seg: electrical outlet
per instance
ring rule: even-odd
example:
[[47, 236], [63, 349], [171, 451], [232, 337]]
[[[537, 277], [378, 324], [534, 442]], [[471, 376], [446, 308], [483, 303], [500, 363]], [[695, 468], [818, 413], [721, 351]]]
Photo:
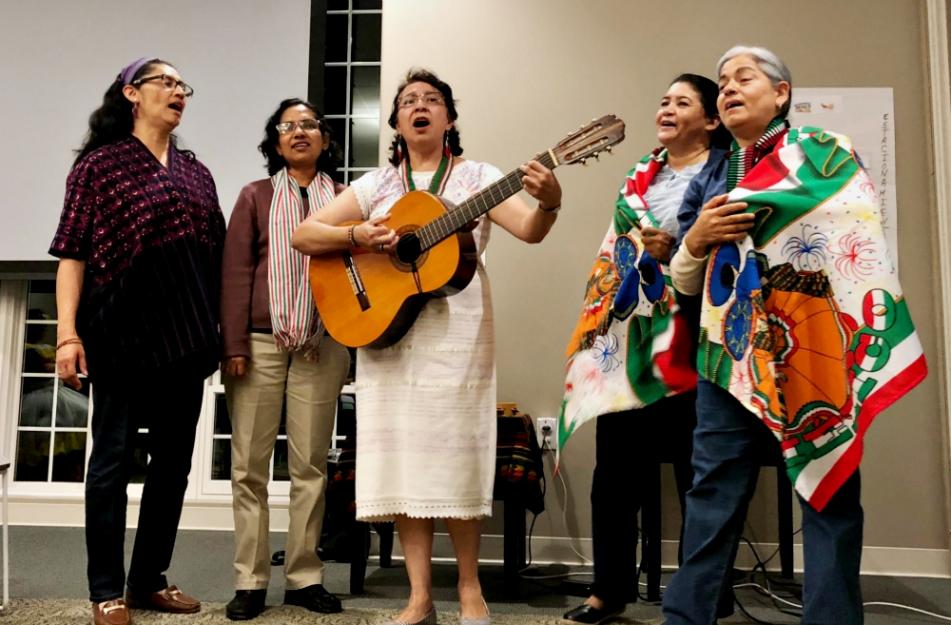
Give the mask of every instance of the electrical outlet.
[[538, 418], [535, 423], [537, 440], [539, 445], [543, 450], [554, 451], [557, 447], [557, 418]]

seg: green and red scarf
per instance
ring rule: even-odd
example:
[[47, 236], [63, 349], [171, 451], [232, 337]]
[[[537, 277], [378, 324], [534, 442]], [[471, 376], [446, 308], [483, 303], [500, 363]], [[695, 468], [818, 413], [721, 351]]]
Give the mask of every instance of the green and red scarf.
[[925, 359], [887, 249], [873, 183], [858, 162], [848, 138], [818, 128], [780, 129], [764, 138], [773, 148], [752, 156], [749, 149], [732, 153], [728, 181], [729, 200], [747, 202], [756, 219], [750, 234], [742, 243], [717, 246], [710, 254], [704, 288], [698, 360], [699, 374], [727, 390], [769, 427], [780, 441], [793, 487], [819, 511], [858, 467], [862, 454], [862, 436], [876, 415], [917, 385], [927, 374]]
[[687, 321], [681, 312], [667, 274], [667, 267], [645, 253], [639, 228], [658, 225], [644, 198], [653, 178], [666, 164], [667, 150], [658, 149], [644, 157], [627, 175], [616, 200], [612, 221], [600, 247], [588, 280], [582, 310], [567, 349], [566, 380], [559, 427], [559, 450], [580, 425], [602, 414], [642, 407], [664, 397], [694, 389], [697, 378], [691, 358], [692, 341]]

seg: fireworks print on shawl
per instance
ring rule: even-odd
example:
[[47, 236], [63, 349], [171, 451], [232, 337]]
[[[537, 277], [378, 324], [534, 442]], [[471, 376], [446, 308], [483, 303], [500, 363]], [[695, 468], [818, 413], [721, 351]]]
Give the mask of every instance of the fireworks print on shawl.
[[600, 247], [587, 283], [583, 308], [567, 350], [565, 393], [560, 418], [558, 447], [560, 451], [577, 427], [601, 414], [642, 407], [664, 397], [693, 389], [696, 384], [696, 373], [691, 360], [691, 336], [663, 266], [646, 252], [640, 239], [640, 227], [658, 225], [643, 197], [653, 178], [666, 162], [666, 151], [657, 150], [642, 159], [627, 175], [617, 198], [613, 219]]
[[858, 165], [847, 137], [813, 128], [793, 129], [730, 190], [730, 201], [744, 201], [757, 216], [749, 237], [741, 243], [718, 246], [709, 257], [703, 302], [698, 360], [699, 373], [732, 393], [773, 431], [781, 443], [790, 478], [798, 492], [820, 511], [861, 462], [863, 434], [876, 415], [919, 383], [926, 375], [925, 359], [887, 251], [873, 188], [866, 172]]

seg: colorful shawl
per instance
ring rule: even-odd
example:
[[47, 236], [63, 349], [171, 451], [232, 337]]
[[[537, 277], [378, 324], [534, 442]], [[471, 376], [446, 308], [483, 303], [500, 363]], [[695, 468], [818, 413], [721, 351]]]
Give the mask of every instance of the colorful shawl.
[[643, 198], [653, 178], [666, 162], [667, 151], [659, 149], [644, 157], [628, 174], [616, 200], [614, 217], [601, 245], [587, 284], [583, 308], [567, 349], [565, 393], [559, 423], [559, 451], [579, 425], [602, 414], [642, 407], [664, 397], [694, 389], [697, 379], [691, 358], [692, 340], [687, 320], [681, 312], [664, 266], [645, 252], [640, 237], [640, 227], [658, 225]]
[[796, 128], [783, 135], [772, 151], [728, 185], [730, 201], [744, 201], [757, 216], [749, 237], [741, 243], [721, 245], [710, 253], [705, 281], [698, 358], [699, 374], [727, 390], [762, 420], [780, 440], [790, 478], [797, 491], [819, 511], [859, 465], [862, 453], [862, 436], [876, 415], [919, 383], [927, 373], [925, 359], [885, 243], [873, 183], [857, 161], [848, 138], [815, 128]]
[[[294, 231], [305, 218], [300, 191], [297, 182], [287, 174], [287, 168], [283, 168], [270, 179], [275, 188], [269, 214], [268, 282], [269, 290], [269, 306], [274, 337], [278, 348], [287, 351], [301, 351], [308, 357], [315, 358], [323, 328], [316, 310], [309, 280], [308, 257], [292, 248], [291, 239]], [[333, 180], [325, 172], [319, 172], [308, 187], [309, 210], [311, 214], [334, 199], [335, 189]]]

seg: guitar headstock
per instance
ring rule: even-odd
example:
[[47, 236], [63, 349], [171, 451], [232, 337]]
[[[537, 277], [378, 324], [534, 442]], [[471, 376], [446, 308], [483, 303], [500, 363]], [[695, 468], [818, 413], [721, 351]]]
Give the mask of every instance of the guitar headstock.
[[624, 137], [625, 124], [621, 119], [612, 114], [600, 117], [583, 126], [563, 139], [551, 150], [558, 164], [571, 164], [579, 162], [584, 164], [586, 160], [591, 157], [597, 158], [602, 151], [610, 152], [613, 146], [623, 141]]

